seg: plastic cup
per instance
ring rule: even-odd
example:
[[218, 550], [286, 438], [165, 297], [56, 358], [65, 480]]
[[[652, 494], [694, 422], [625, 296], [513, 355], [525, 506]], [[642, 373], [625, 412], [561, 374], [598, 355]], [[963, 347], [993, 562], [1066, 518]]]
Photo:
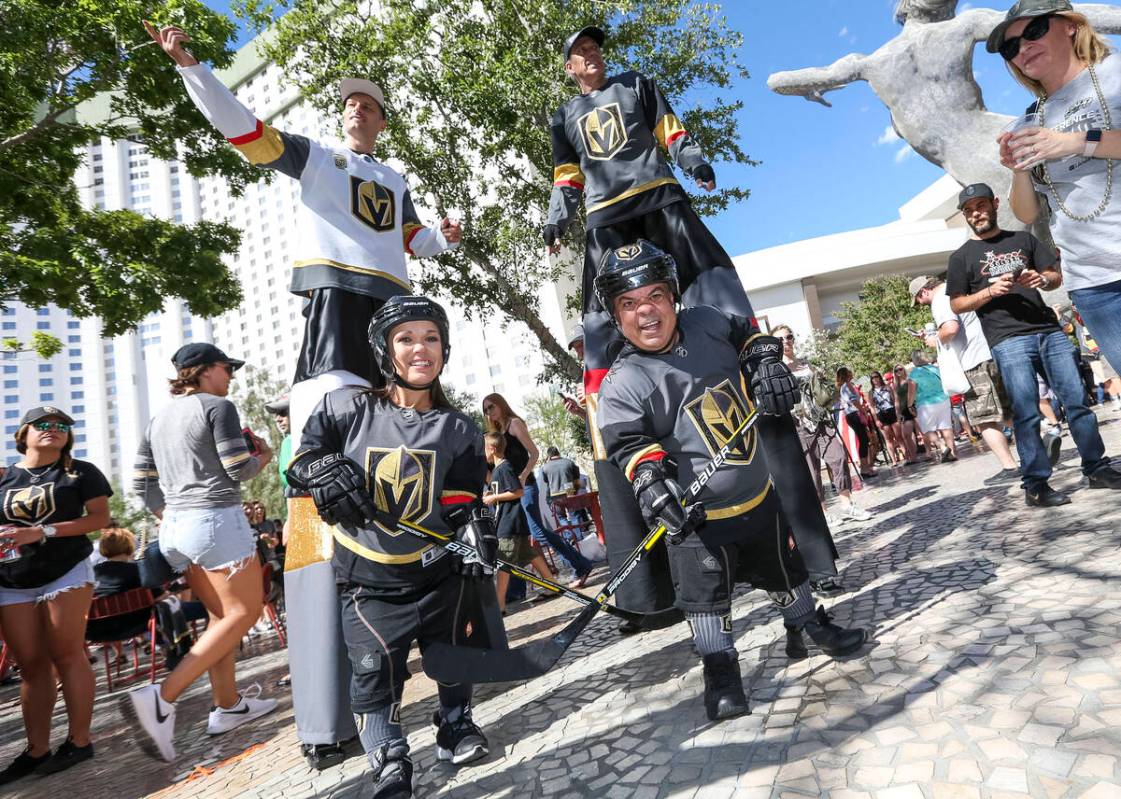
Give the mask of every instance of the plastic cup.
[[[1003, 132], [1009, 133], [1014, 135], [1030, 129], [1043, 127], [1041, 115], [1037, 112], [1033, 112], [1019, 117], [1013, 120], [1003, 128]], [[1021, 162], [1016, 165], [1017, 169], [1025, 170], [1030, 169], [1043, 162], [1045, 159], [1041, 157], [1033, 157], [1028, 160]]]

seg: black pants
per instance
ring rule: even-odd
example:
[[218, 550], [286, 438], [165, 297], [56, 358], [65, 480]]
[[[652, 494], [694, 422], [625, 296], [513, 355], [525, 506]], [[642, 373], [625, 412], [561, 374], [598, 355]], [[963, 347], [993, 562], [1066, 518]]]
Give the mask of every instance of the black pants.
[[781, 510], [776, 494], [772, 491], [765, 501], [747, 514], [726, 519], [708, 521], [680, 545], [667, 547], [671, 572], [677, 597], [675, 605], [686, 613], [723, 615], [730, 612], [732, 591], [737, 583], [750, 583], [753, 587], [770, 592], [789, 592], [809, 579], [800, 551], [793, 546], [791, 529]]
[[[350, 691], [352, 709], [356, 713], [369, 713], [400, 703], [405, 682], [410, 675], [406, 664], [413, 641], [418, 642], [422, 653], [431, 642], [465, 643], [465, 609], [467, 589], [463, 578], [453, 574], [410, 596], [388, 596], [366, 586], [350, 583], [341, 586], [341, 612], [343, 632], [352, 672]], [[445, 686], [440, 684], [440, 694], [460, 694], [469, 698], [471, 688], [467, 685]]]
[[293, 383], [301, 382], [331, 371], [344, 370], [369, 381], [375, 387], [383, 385], [385, 381], [375, 361], [368, 335], [368, 328], [375, 312], [385, 301], [337, 288], [314, 289], [302, 310], [305, 321], [305, 328]]
[[850, 412], [845, 414], [846, 420], [858, 439], [858, 450], [860, 458], [867, 458], [869, 451], [870, 441], [867, 429], [859, 412]]

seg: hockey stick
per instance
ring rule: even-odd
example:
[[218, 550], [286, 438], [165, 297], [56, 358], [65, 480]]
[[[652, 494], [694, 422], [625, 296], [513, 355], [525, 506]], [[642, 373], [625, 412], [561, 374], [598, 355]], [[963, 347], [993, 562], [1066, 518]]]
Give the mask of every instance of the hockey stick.
[[[404, 520], [381, 517], [384, 523], [391, 523], [400, 531], [421, 539], [429, 541], [462, 558], [474, 561], [476, 557], [475, 548], [459, 541], [453, 536], [436, 532], [421, 526]], [[495, 563], [499, 569], [539, 587], [587, 606], [596, 605], [596, 599], [539, 576], [527, 570], [500, 559]], [[603, 610], [611, 615], [642, 624], [654, 630], [661, 623], [660, 618], [668, 618], [677, 614], [676, 610], [672, 608], [647, 614], [630, 611], [611, 605], [604, 605]]]
[[[428, 676], [440, 682], [485, 683], [523, 681], [541, 676], [551, 669], [612, 595], [646, 555], [666, 533], [665, 525], [659, 523], [626, 558], [593, 601], [562, 629], [549, 638], [528, 643], [518, 648], [501, 650], [464, 647], [441, 643], [430, 643], [423, 655], [423, 669]], [[682, 504], [696, 499], [712, 476], [728, 458], [733, 444], [752, 426], [758, 417], [758, 408], [753, 408], [731, 434], [726, 442], [686, 489]]]

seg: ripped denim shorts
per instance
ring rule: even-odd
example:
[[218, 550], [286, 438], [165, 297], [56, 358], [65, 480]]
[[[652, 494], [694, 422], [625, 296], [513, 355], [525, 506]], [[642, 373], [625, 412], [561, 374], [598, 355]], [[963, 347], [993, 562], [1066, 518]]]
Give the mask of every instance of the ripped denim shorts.
[[83, 559], [65, 574], [53, 581], [42, 586], [24, 589], [0, 587], [0, 606], [6, 606], [24, 603], [38, 603], [53, 599], [63, 592], [88, 585], [93, 585], [95, 580], [92, 565], [88, 559]]
[[193, 563], [207, 571], [230, 569], [231, 574], [245, 567], [256, 552], [254, 535], [240, 504], [210, 508], [167, 509], [160, 526], [159, 545], [161, 552], [175, 571], [182, 573]]

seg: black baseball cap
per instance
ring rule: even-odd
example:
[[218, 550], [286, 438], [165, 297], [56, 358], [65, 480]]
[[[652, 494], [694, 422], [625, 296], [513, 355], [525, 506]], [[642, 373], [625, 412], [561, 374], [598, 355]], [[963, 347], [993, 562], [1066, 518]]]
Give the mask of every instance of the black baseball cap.
[[957, 207], [960, 211], [967, 201], [977, 198], [982, 198], [995, 199], [995, 196], [991, 188], [986, 183], [976, 183], [965, 186], [959, 194]]
[[576, 41], [585, 36], [593, 39], [601, 48], [605, 40], [605, 33], [599, 26], [586, 26], [585, 27], [570, 35], [565, 41], [563, 48], [563, 54], [566, 61], [570, 58], [570, 52]]
[[204, 342], [197, 342], [184, 345], [176, 351], [171, 360], [174, 366], [179, 369], [222, 362], [226, 362], [235, 370], [241, 368], [245, 362], [228, 356], [213, 344]]
[[1003, 43], [1006, 30], [1016, 19], [1036, 17], [1063, 12], [1072, 12], [1073, 8], [1069, 0], [1020, 0], [1010, 8], [1005, 17], [991, 32], [986, 42], [986, 50], [990, 53], [997, 53]]
[[67, 424], [74, 425], [74, 419], [69, 415], [57, 407], [49, 406], [41, 406], [30, 409], [26, 412], [20, 420], [20, 426], [28, 425], [49, 417], [57, 417]]

